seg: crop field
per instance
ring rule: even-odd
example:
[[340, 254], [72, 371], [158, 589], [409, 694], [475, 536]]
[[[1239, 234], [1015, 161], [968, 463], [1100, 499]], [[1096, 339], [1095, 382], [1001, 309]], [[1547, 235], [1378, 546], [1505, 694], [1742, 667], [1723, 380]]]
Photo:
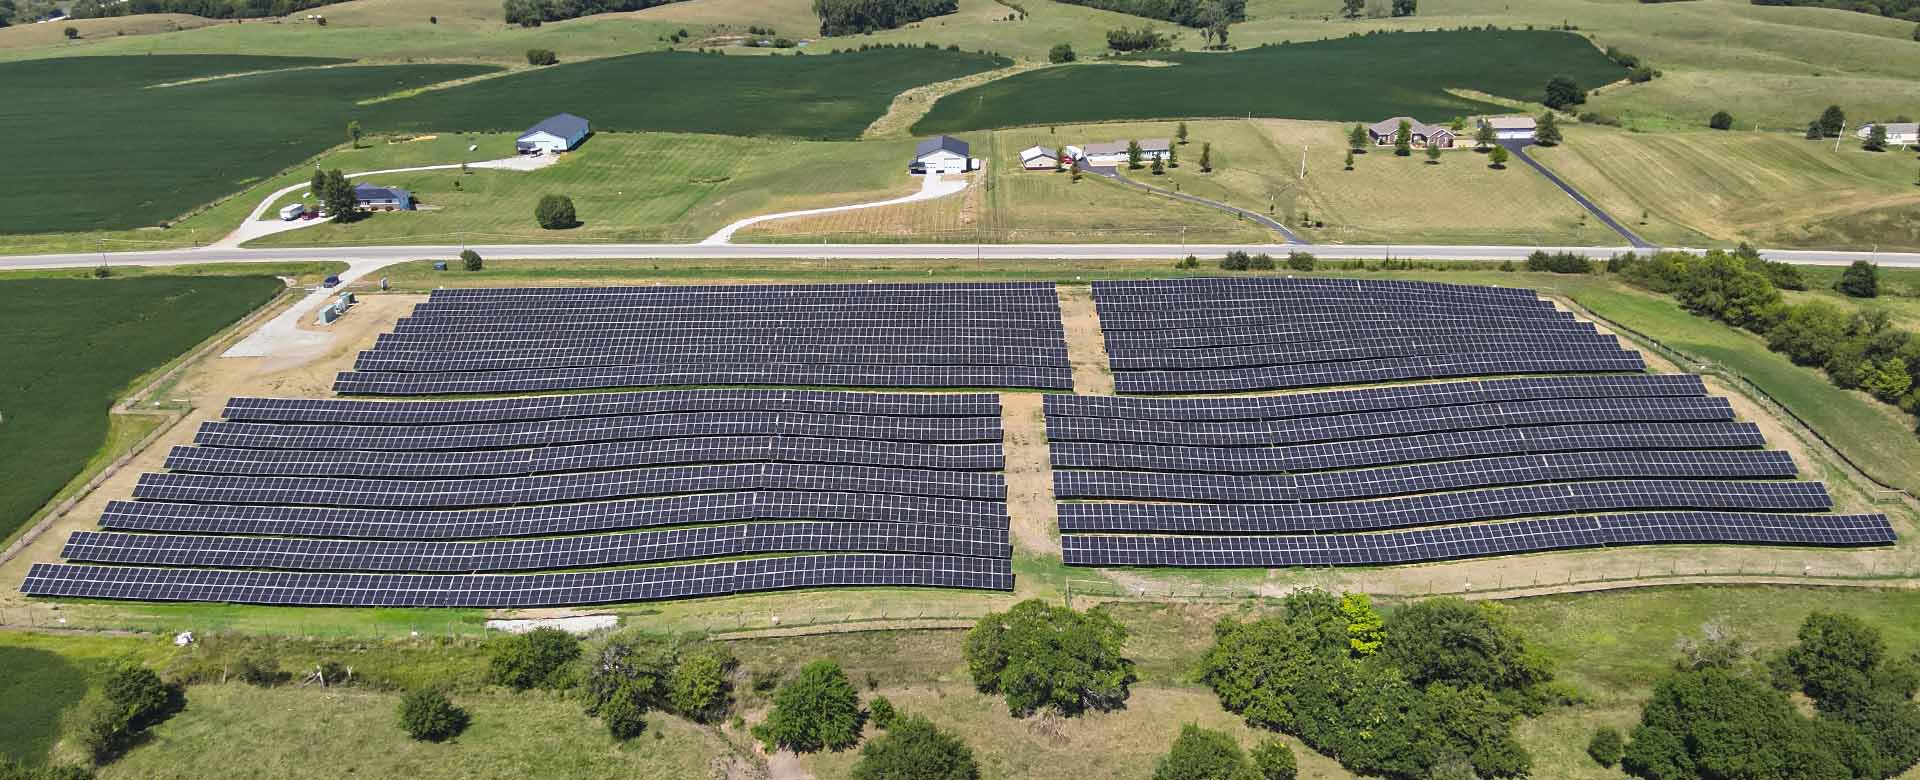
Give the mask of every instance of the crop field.
[[567, 110], [590, 118], [596, 130], [702, 132], [754, 136], [784, 136], [821, 139], [854, 138], [886, 111], [894, 95], [909, 88], [1005, 66], [1006, 60], [972, 53], [905, 49], [885, 49], [836, 55], [747, 57], [677, 52], [633, 55], [540, 69], [431, 92], [376, 106], [370, 126], [402, 130], [431, 131], [519, 130], [547, 115]]
[[0, 65], [0, 129], [19, 138], [32, 138], [37, 153], [11, 155], [7, 163], [8, 187], [0, 195], [0, 234], [131, 228], [159, 223], [227, 195], [343, 140], [354, 99], [488, 71], [480, 66], [435, 65], [356, 67], [270, 73], [161, 87], [155, 85], [222, 74], [326, 63], [308, 59], [209, 56], [157, 57], [45, 59]]
[[1626, 75], [1585, 40], [1571, 33], [1516, 31], [1453, 31], [1380, 35], [1254, 48], [1226, 54], [1176, 53], [1153, 56], [1173, 63], [1172, 67], [1081, 66], [1034, 71], [958, 92], [941, 100], [914, 129], [922, 133], [1119, 119], [1249, 116], [1372, 122], [1393, 115], [1424, 117], [1498, 112], [1500, 107], [1450, 94], [1447, 89], [1471, 89], [1511, 99], [1538, 101], [1549, 78], [1566, 74], [1589, 86], [1612, 82]]
[[272, 298], [283, 286], [271, 276], [242, 277], [156, 277], [101, 281], [64, 279], [0, 281], [0, 331], [9, 335], [0, 345], [0, 406], [6, 421], [0, 428], [0, 481], [0, 538], [10, 535], [79, 472], [107, 438], [108, 411], [117, 395], [138, 377], [161, 366]]
[[1790, 247], [1920, 249], [1920, 188], [1913, 183], [1920, 164], [1909, 151], [1865, 152], [1854, 139], [1818, 142], [1780, 133], [1698, 131], [1656, 134], [1627, 133], [1605, 128], [1573, 127], [1566, 130], [1567, 144], [1532, 153], [1618, 218], [1631, 221], [1644, 212], [1649, 215], [1645, 236], [1655, 242], [1686, 245], [1746, 240], [1761, 246]]
[[56, 653], [30, 647], [0, 646], [0, 669], [6, 669], [6, 674], [0, 677], [0, 756], [33, 765], [41, 763], [59, 734], [61, 712], [79, 699], [86, 690], [86, 677], [72, 662]]

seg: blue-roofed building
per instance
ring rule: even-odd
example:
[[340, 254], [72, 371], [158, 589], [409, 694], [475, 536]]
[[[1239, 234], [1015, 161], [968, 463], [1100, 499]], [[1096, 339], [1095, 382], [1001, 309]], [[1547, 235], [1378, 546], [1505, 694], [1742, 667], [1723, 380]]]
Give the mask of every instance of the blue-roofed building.
[[544, 152], [552, 153], [572, 150], [591, 133], [588, 120], [569, 113], [561, 113], [543, 120], [516, 139], [516, 149], [521, 153]]
[[414, 210], [414, 199], [409, 191], [395, 187], [386, 187], [368, 184], [362, 184], [354, 186], [354, 194], [357, 208], [368, 211]]

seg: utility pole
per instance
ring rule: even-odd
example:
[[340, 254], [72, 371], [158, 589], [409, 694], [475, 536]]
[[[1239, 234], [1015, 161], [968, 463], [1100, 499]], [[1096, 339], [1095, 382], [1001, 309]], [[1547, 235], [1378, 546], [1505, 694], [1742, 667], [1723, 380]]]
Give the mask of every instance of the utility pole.
[[1307, 173], [1307, 163], [1308, 145], [1303, 144], [1299, 179], [1303, 181]]
[[1843, 123], [1840, 133], [1836, 137], [1834, 152], [1839, 153], [1840, 145], [1846, 134], [1846, 125]]

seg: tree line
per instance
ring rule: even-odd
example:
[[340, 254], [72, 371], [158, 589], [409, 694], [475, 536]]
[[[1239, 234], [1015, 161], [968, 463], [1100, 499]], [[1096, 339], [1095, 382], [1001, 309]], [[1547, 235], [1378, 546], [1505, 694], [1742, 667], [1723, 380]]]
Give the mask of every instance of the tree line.
[[503, 9], [506, 23], [526, 27], [538, 27], [542, 22], [563, 20], [604, 13], [634, 11], [668, 4], [680, 0], [504, 0]]
[[185, 14], [215, 19], [256, 18], [283, 16], [305, 10], [330, 4], [336, 0], [127, 0], [123, 2], [104, 2], [100, 0], [78, 0], [70, 7], [69, 14], [73, 18], [99, 18], [146, 14], [169, 13]]
[[1194, 28], [1207, 28], [1217, 21], [1234, 22], [1245, 21], [1246, 0], [1060, 0], [1060, 2], [1167, 21]]
[[820, 34], [826, 36], [861, 34], [886, 29], [893, 29], [912, 22], [957, 11], [957, 0], [814, 0], [813, 9], [821, 21]]

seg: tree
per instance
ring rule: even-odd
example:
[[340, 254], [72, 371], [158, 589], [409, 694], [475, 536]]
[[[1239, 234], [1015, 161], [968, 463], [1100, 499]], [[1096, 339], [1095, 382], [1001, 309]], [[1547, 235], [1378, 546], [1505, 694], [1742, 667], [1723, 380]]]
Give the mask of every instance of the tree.
[[1260, 780], [1260, 776], [1234, 739], [1224, 732], [1202, 728], [1194, 724], [1185, 724], [1172, 745], [1168, 754], [1160, 759], [1152, 776], [1154, 780]]
[[1816, 140], [1824, 137], [1824, 133], [1820, 121], [1816, 119], [1810, 122], [1804, 135], [1807, 140]]
[[1394, 17], [1404, 17], [1416, 15], [1417, 7], [1417, 0], [1393, 0], [1391, 15]]
[[1076, 60], [1077, 56], [1070, 43], [1063, 42], [1054, 45], [1049, 52], [1049, 62], [1055, 64], [1071, 63]]
[[888, 698], [884, 696], [877, 696], [868, 704], [869, 720], [877, 729], [888, 730], [899, 716], [898, 711]]
[[1596, 730], [1587, 747], [1587, 754], [1602, 767], [1613, 768], [1620, 760], [1625, 747], [1624, 741], [1619, 731], [1611, 726], [1602, 726]]
[[541, 227], [551, 230], [572, 228], [579, 225], [572, 200], [564, 195], [550, 194], [542, 197], [536, 206], [536, 220]]
[[328, 178], [326, 173], [317, 167], [316, 167], [310, 182], [309, 188], [311, 196], [317, 199], [324, 201], [326, 196], [326, 188], [328, 185]]
[[1466, 119], [1462, 116], [1455, 116], [1450, 124], [1450, 129], [1457, 137], [1465, 132], [1466, 126]]
[[350, 120], [347, 125], [347, 133], [353, 148], [359, 148], [362, 137], [362, 129], [358, 120]]
[[1166, 156], [1166, 164], [1168, 168], [1179, 168], [1177, 149], [1177, 145], [1168, 147], [1168, 152]]
[[1475, 134], [1475, 146], [1476, 150], [1484, 149], [1493, 144], [1497, 141], [1497, 134], [1491, 124], [1482, 121]]
[[1734, 123], [1734, 118], [1728, 111], [1722, 110], [1712, 115], [1709, 121], [1708, 125], [1711, 129], [1720, 130], [1730, 130]]
[[1792, 778], [1796, 780], [1847, 780], [1852, 776], [1831, 746], [1842, 741], [1824, 738], [1814, 722], [1797, 713], [1785, 695], [1759, 682], [1724, 669], [1710, 668], [1674, 674], [1657, 684], [1652, 699], [1644, 706], [1640, 723], [1633, 728], [1620, 764], [1627, 774], [1645, 780], [1694, 780], [1698, 778]]
[[1586, 92], [1570, 77], [1562, 75], [1551, 78], [1546, 86], [1544, 102], [1549, 108], [1559, 110], [1586, 103]]
[[539, 66], [553, 65], [557, 63], [557, 54], [551, 50], [535, 48], [526, 50], [525, 55], [528, 65]]
[[1317, 261], [1315, 256], [1309, 253], [1296, 251], [1290, 251], [1287, 260], [1287, 265], [1289, 269], [1297, 271], [1314, 271]]
[[681, 655], [667, 680], [667, 701], [674, 711], [696, 722], [709, 723], [719, 719], [728, 709], [731, 691], [731, 678], [738, 661], [729, 650], [716, 645], [705, 645]]
[[1545, 113], [1538, 119], [1534, 136], [1535, 143], [1544, 146], [1555, 146], [1562, 142], [1562, 135], [1553, 112], [1549, 111]]
[[1837, 138], [1844, 129], [1846, 123], [1845, 112], [1838, 105], [1830, 105], [1823, 112], [1818, 121], [1819, 126], [1822, 137], [1829, 138]]
[[1132, 660], [1120, 656], [1128, 631], [1104, 611], [1097, 608], [1084, 613], [1030, 599], [1005, 612], [988, 613], [967, 634], [964, 653], [972, 680], [982, 692], [1003, 694], [1012, 716], [1024, 717], [1042, 709], [1069, 716], [1091, 709], [1104, 711], [1122, 708], [1129, 694], [1129, 686], [1135, 679]]
[[1469, 602], [1456, 597], [1442, 597], [1413, 603], [1397, 610], [1385, 621], [1384, 657], [1403, 672], [1409, 682], [1419, 687], [1441, 682], [1459, 686], [1477, 685], [1494, 692], [1524, 690], [1553, 679], [1549, 660], [1529, 646], [1520, 630], [1512, 625], [1505, 609], [1491, 602]]
[[1357, 122], [1350, 131], [1348, 137], [1350, 150], [1361, 151], [1367, 146], [1369, 139], [1365, 127]]
[[[1359, 592], [1344, 593], [1339, 602], [1339, 610], [1344, 621], [1352, 654], [1358, 657], [1370, 656], [1379, 650], [1384, 641], [1384, 621], [1372, 605], [1369, 595]], [[1302, 270], [1311, 270], [1311, 259], [1307, 268]]]
[[850, 773], [851, 780], [977, 780], [979, 771], [971, 750], [957, 737], [938, 728], [921, 715], [908, 715], [897, 720], [887, 733], [867, 743]]
[[64, 27], [64, 35], [67, 40], [76, 40], [80, 38], [80, 32], [76, 27], [70, 26]]
[[1395, 135], [1395, 155], [1405, 157], [1411, 155], [1411, 143], [1412, 129], [1409, 121], [1404, 119], [1399, 122]]
[[80, 741], [95, 762], [103, 764], [117, 757], [138, 741], [147, 730], [170, 717], [186, 706], [182, 690], [177, 686], [166, 684], [151, 670], [136, 663], [121, 663], [111, 668], [96, 690], [89, 692], [76, 707], [76, 720], [80, 725]]
[[1210, 173], [1213, 169], [1210, 154], [1211, 146], [1211, 142], [1204, 142], [1199, 162], [1202, 173]]
[[1298, 772], [1296, 755], [1288, 745], [1278, 740], [1268, 739], [1261, 742], [1251, 753], [1251, 760], [1261, 780], [1296, 780]]
[[321, 189], [321, 200], [324, 207], [336, 223], [345, 223], [353, 221], [360, 217], [357, 207], [357, 200], [353, 186], [339, 169], [334, 169], [326, 174], [325, 186]]
[[1208, 33], [1215, 41], [1215, 46], [1222, 49], [1228, 48], [1228, 43], [1231, 20], [1224, 15], [1216, 15], [1209, 23], [1206, 29]]
[[1885, 644], [1877, 631], [1851, 615], [1815, 612], [1808, 616], [1798, 632], [1798, 643], [1787, 650], [1782, 657], [1784, 668], [1791, 673], [1792, 680], [1824, 711], [1837, 712], [1857, 707], [1868, 696], [1873, 671], [1880, 665], [1886, 654]]
[[1911, 37], [1915, 42], [1920, 42], [1920, 24], [1916, 24]]
[[818, 661], [803, 667], [795, 678], [782, 684], [774, 695], [774, 705], [767, 718], [755, 731], [769, 749], [784, 748], [799, 752], [815, 752], [825, 749], [837, 752], [852, 747], [859, 742], [862, 722], [857, 693], [841, 668], [832, 662]]
[[465, 270], [471, 272], [477, 272], [483, 270], [484, 266], [482, 257], [476, 252], [470, 249], [465, 249], [459, 255]]
[[1155, 157], [1151, 165], [1151, 173], [1156, 176], [1165, 174], [1165, 165], [1161, 158]]
[[1867, 138], [1863, 141], [1862, 148], [1868, 151], [1880, 152], [1885, 150], [1887, 146], [1887, 131], [1884, 124], [1876, 124], [1871, 127]]
[[1505, 147], [1496, 145], [1491, 150], [1489, 154], [1490, 167], [1497, 169], [1503, 169], [1506, 163], [1509, 159], [1509, 154]]
[[1878, 296], [1878, 273], [1877, 266], [1865, 260], [1856, 260], [1843, 273], [1836, 286], [1837, 290], [1850, 297], [1863, 298], [1873, 298]]
[[1365, 9], [1365, 0], [1342, 0], [1342, 15], [1348, 19], [1357, 19], [1361, 17]]
[[1344, 163], [1344, 170], [1350, 171], [1354, 169], [1355, 157], [1354, 151], [1352, 149], [1348, 149], [1345, 154]]
[[1142, 168], [1143, 151], [1136, 140], [1128, 140], [1127, 152], [1128, 168], [1131, 170], [1138, 170]]
[[1437, 164], [1441, 158], [1442, 152], [1439, 146], [1434, 144], [1429, 144], [1425, 150], [1425, 154], [1430, 164]]
[[398, 708], [398, 716], [402, 727], [412, 739], [421, 741], [440, 742], [452, 738], [462, 732], [469, 722], [469, 716], [465, 711], [457, 707], [440, 691], [430, 688], [415, 688], [404, 695]]
[[1187, 123], [1183, 121], [1177, 124], [1175, 135], [1179, 145], [1184, 145], [1188, 143], [1189, 133], [1189, 129]]
[[[519, 691], [535, 688], [564, 688], [563, 675], [567, 668], [581, 653], [579, 641], [574, 635], [556, 628], [543, 627], [521, 634], [505, 636], [490, 643], [489, 675], [492, 682]], [[462, 251], [461, 258], [467, 271], [479, 271], [483, 260], [471, 249]]]
[[[11, 757], [0, 755], [0, 780], [91, 780], [94, 776], [92, 772], [84, 767], [67, 765], [47, 765], [31, 767], [18, 763]], [[5, 17], [0, 15], [0, 27], [6, 27]]]
[[648, 708], [650, 693], [641, 684], [629, 682], [618, 686], [612, 694], [599, 704], [596, 712], [614, 739], [624, 741], [638, 736], [645, 731], [646, 725], [645, 715]]

